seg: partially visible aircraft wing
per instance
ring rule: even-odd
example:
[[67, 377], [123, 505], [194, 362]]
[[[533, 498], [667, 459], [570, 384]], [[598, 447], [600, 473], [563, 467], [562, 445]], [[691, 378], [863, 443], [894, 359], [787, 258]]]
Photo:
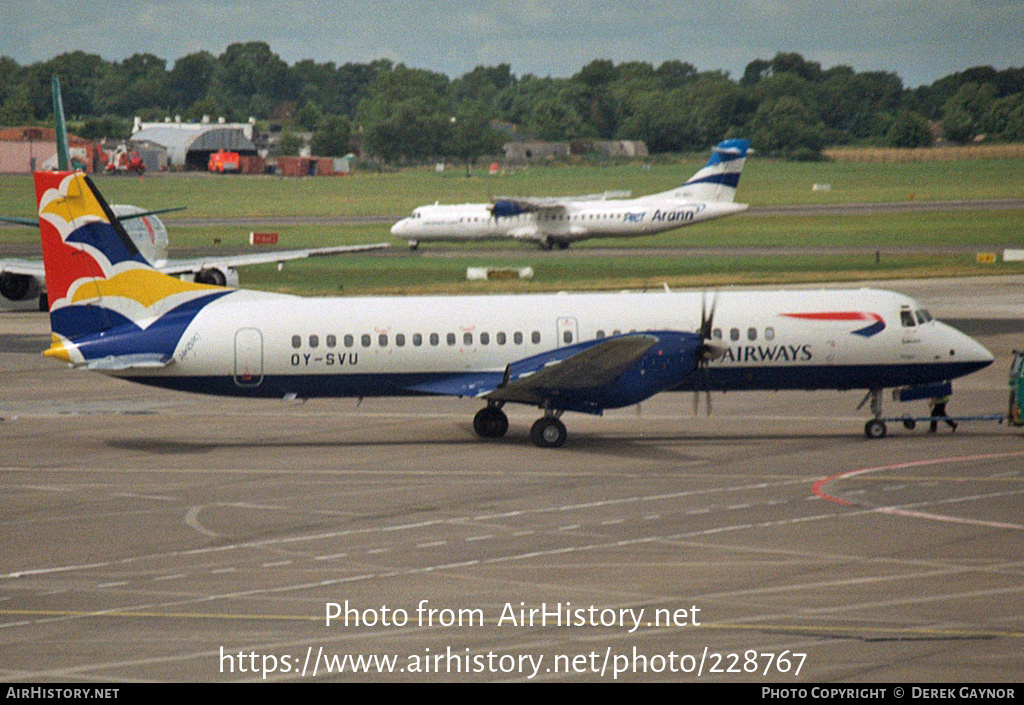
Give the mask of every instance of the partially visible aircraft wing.
[[[171, 207], [167, 208], [147, 211], [141, 211], [117, 215], [116, 216], [119, 221], [125, 221], [163, 213], [184, 210], [186, 207]], [[32, 227], [39, 227], [39, 222], [38, 217], [30, 218], [0, 215], [0, 222], [5, 222]]]
[[[389, 243], [376, 243], [365, 245], [340, 246], [299, 250], [289, 250], [217, 257], [188, 259], [176, 259], [153, 263], [156, 268], [168, 275], [197, 274], [210, 269], [233, 270], [238, 267], [266, 263], [278, 263], [302, 258], [377, 250], [389, 247]], [[42, 293], [40, 306], [45, 310], [45, 272], [42, 260], [6, 259], [0, 261], [0, 302], [27, 300]], [[222, 278], [228, 278], [226, 272]]]
[[37, 217], [31, 218], [25, 218], [13, 216], [0, 216], [0, 221], [9, 223], [34, 227], [38, 227], [39, 222]]
[[631, 191], [607, 191], [600, 193], [566, 197], [529, 197], [507, 196], [496, 196], [491, 201], [496, 204], [501, 203], [516, 204], [525, 210], [540, 210], [565, 207], [569, 203], [580, 201], [600, 201], [618, 198], [627, 198], [631, 195]]
[[0, 260], [0, 274], [8, 273], [18, 275], [37, 277], [42, 281], [45, 276], [43, 262], [39, 260], [8, 259], [4, 260]]
[[276, 263], [305, 258], [366, 251], [380, 250], [389, 247], [388, 242], [363, 245], [357, 245], [265, 252], [190, 259], [171, 259], [164, 262], [154, 263], [159, 270], [167, 274], [176, 275], [195, 272], [205, 269], [220, 267], [232, 268], [265, 263]]

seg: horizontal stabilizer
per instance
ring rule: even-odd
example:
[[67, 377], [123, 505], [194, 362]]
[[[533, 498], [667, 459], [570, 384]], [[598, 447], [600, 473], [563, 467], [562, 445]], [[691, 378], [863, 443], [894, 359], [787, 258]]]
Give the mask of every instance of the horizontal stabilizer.
[[116, 371], [132, 369], [147, 369], [162, 368], [172, 364], [174, 360], [172, 356], [158, 353], [144, 353], [116, 356], [110, 356], [88, 361], [85, 365], [88, 369], [96, 371]]

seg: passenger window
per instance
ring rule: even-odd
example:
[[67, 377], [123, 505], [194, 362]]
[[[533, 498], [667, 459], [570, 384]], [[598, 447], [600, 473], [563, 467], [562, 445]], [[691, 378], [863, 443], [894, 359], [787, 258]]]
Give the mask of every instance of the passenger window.
[[523, 334], [520, 332], [515, 332], [513, 336], [513, 340], [514, 344], [519, 345], [523, 344]]
[[506, 333], [502, 332], [498, 332], [496, 335], [496, 341], [498, 345], [505, 345], [507, 341]]
[[730, 340], [734, 341], [738, 341], [740, 337], [740, 331], [736, 328], [731, 328], [730, 331]]
[[773, 340], [775, 336], [774, 327], [767, 327], [765, 330], [764, 336], [766, 340]]
[[748, 340], [753, 341], [757, 339], [757, 328], [748, 328], [747, 334]]
[[336, 347], [337, 341], [336, 336], [332, 334], [326, 337], [326, 343], [327, 347], [332, 348]]
[[563, 340], [565, 344], [571, 344], [573, 341], [573, 334], [570, 330], [563, 331]]
[[379, 334], [378, 341], [380, 347], [388, 347], [388, 334]]
[[301, 347], [301, 336], [297, 335], [293, 335], [291, 341], [292, 347], [297, 349]]
[[371, 343], [371, 336], [368, 334], [363, 334], [361, 337], [361, 343], [363, 347], [370, 347]]
[[448, 333], [446, 337], [446, 341], [449, 346], [454, 346], [456, 343], [456, 335], [453, 333]]
[[404, 347], [406, 339], [404, 334], [397, 334], [395, 340], [397, 347]]
[[712, 338], [717, 340], [721, 340], [722, 338], [722, 330], [719, 328], [715, 328], [712, 332]]
[[539, 344], [541, 341], [541, 336], [538, 331], [534, 331], [531, 335], [531, 340], [533, 344]]
[[343, 339], [345, 347], [352, 347], [354, 343], [354, 337], [350, 334], [346, 334]]
[[418, 333], [415, 333], [412, 338], [413, 345], [418, 347], [422, 345], [422, 335]]
[[319, 344], [319, 337], [316, 335], [309, 335], [309, 344], [310, 348], [317, 348]]
[[465, 346], [471, 346], [473, 343], [473, 333], [464, 333], [463, 340]]
[[915, 327], [915, 320], [912, 312], [904, 309], [901, 313], [901, 322], [903, 327]]
[[602, 339], [606, 336], [604, 330], [598, 330], [597, 332], [596, 330], [595, 338], [598, 339]]
[[621, 334], [621, 330], [618, 329], [614, 329], [612, 333], [613, 336], [617, 336]]
[[485, 332], [484, 332], [480, 334], [480, 341], [481, 345], [488, 345], [489, 343], [489, 334]]
[[439, 343], [439, 335], [436, 333], [431, 333], [429, 336], [429, 341], [431, 346], [437, 346]]

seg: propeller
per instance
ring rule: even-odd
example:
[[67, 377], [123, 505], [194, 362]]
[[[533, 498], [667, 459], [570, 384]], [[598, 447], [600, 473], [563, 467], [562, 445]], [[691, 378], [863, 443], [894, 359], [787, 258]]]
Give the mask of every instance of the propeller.
[[700, 326], [697, 332], [701, 339], [701, 344], [697, 351], [697, 374], [693, 404], [695, 417], [699, 411], [701, 386], [705, 394], [706, 415], [711, 416], [712, 406], [708, 374], [708, 365], [711, 360], [719, 358], [727, 352], [728, 347], [720, 341], [712, 339], [712, 335], [714, 316], [717, 303], [717, 293], [713, 298], [708, 311], [706, 292], [702, 296], [702, 305]]

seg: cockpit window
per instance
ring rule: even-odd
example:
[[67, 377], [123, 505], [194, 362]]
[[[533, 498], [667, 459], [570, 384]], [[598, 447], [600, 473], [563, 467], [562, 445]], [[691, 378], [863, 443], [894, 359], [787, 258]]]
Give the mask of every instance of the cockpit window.
[[923, 324], [932, 321], [933, 318], [927, 309], [921, 309], [916, 312], [917, 319], [919, 324]]
[[901, 310], [901, 322], [903, 327], [913, 327], [916, 325], [915, 318], [913, 312], [906, 310]]

